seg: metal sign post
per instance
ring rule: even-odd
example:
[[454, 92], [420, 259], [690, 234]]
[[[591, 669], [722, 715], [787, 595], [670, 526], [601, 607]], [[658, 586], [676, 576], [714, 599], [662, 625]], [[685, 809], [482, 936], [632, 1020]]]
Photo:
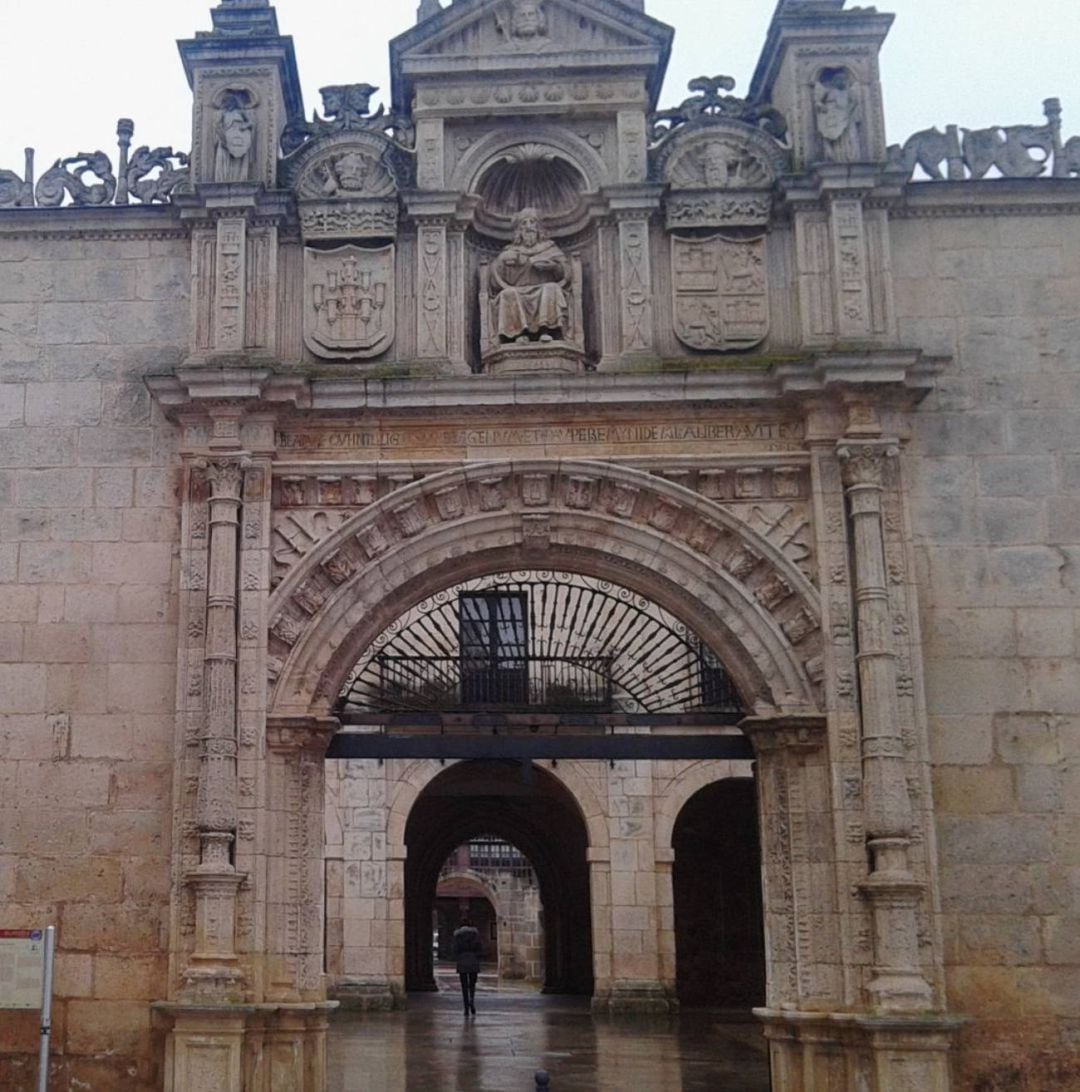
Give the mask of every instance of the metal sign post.
[[55, 943], [55, 926], [48, 926], [46, 930], [42, 990], [39, 1064], [38, 1085], [37, 1092], [47, 1092], [49, 1059], [49, 1044], [51, 1032], [51, 1008]]
[[37, 1092], [47, 1092], [49, 1039], [51, 1032], [51, 1008], [55, 943], [55, 928], [50, 926], [45, 929], [0, 930], [0, 1009], [34, 1010], [40, 1006], [40, 1044]]

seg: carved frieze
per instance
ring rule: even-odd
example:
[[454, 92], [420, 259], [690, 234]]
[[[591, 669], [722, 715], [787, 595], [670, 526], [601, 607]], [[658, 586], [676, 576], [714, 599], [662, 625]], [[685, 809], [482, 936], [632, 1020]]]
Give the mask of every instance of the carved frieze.
[[708, 239], [671, 237], [672, 284], [675, 334], [685, 345], [698, 350], [721, 351], [750, 348], [764, 340], [769, 330], [769, 304], [765, 268], [765, 239], [731, 239], [717, 234]]
[[304, 341], [316, 356], [329, 359], [362, 359], [377, 356], [386, 351], [395, 337], [395, 248], [391, 245], [374, 250], [350, 245], [327, 251], [306, 248], [305, 255]]

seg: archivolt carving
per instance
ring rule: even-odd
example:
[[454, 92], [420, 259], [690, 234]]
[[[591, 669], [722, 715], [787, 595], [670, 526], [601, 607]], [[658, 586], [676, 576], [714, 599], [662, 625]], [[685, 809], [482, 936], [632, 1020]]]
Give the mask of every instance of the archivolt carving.
[[[534, 499], [536, 476], [550, 474], [547, 535], [530, 549], [544, 552], [555, 566], [610, 576], [649, 595], [731, 655], [731, 672], [744, 694], [779, 705], [815, 706], [818, 687], [805, 667], [820, 655], [819, 602], [813, 585], [772, 540], [717, 505], [675, 484], [628, 468], [583, 461], [522, 461], [449, 470], [408, 486], [352, 518], [311, 551], [274, 593], [270, 606], [270, 656], [283, 662], [273, 701], [282, 709], [329, 706], [358, 655], [415, 591], [417, 600], [437, 588], [430, 584], [478, 574], [521, 554], [525, 541], [525, 517], [538, 514]], [[491, 506], [491, 482], [498, 479], [501, 504]], [[459, 491], [453, 504], [445, 499], [456, 485]]]

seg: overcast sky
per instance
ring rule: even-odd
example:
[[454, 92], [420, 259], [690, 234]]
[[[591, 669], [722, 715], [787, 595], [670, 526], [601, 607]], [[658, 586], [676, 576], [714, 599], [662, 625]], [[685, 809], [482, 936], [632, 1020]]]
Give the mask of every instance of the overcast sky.
[[[209, 0], [1, 0], [0, 63], [7, 95], [0, 117], [0, 167], [22, 172], [24, 146], [35, 146], [37, 176], [57, 158], [100, 148], [115, 158], [115, 121], [123, 115], [136, 120], [135, 144], [190, 146], [190, 97], [174, 41], [210, 27]], [[1041, 122], [1043, 98], [1061, 97], [1067, 137], [1080, 131], [1080, 0], [885, 0], [879, 7], [897, 14], [882, 60], [889, 141], [900, 142], [917, 129], [954, 122], [968, 127]], [[327, 83], [370, 82], [383, 89], [374, 101], [389, 95], [386, 41], [414, 24], [417, 0], [278, 0], [276, 7], [282, 32], [294, 36], [307, 113], [321, 104], [316, 90]], [[647, 12], [677, 29], [662, 105], [674, 105], [683, 98], [687, 80], [699, 75], [732, 74], [739, 94], [746, 91], [776, 0], [646, 0]]]

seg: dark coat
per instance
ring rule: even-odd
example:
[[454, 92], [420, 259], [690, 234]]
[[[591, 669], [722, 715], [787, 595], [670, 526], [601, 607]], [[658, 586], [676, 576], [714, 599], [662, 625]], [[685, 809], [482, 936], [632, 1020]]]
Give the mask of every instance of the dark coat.
[[453, 939], [453, 954], [457, 963], [457, 970], [459, 974], [479, 972], [482, 947], [478, 930], [472, 925], [463, 925], [454, 932]]

